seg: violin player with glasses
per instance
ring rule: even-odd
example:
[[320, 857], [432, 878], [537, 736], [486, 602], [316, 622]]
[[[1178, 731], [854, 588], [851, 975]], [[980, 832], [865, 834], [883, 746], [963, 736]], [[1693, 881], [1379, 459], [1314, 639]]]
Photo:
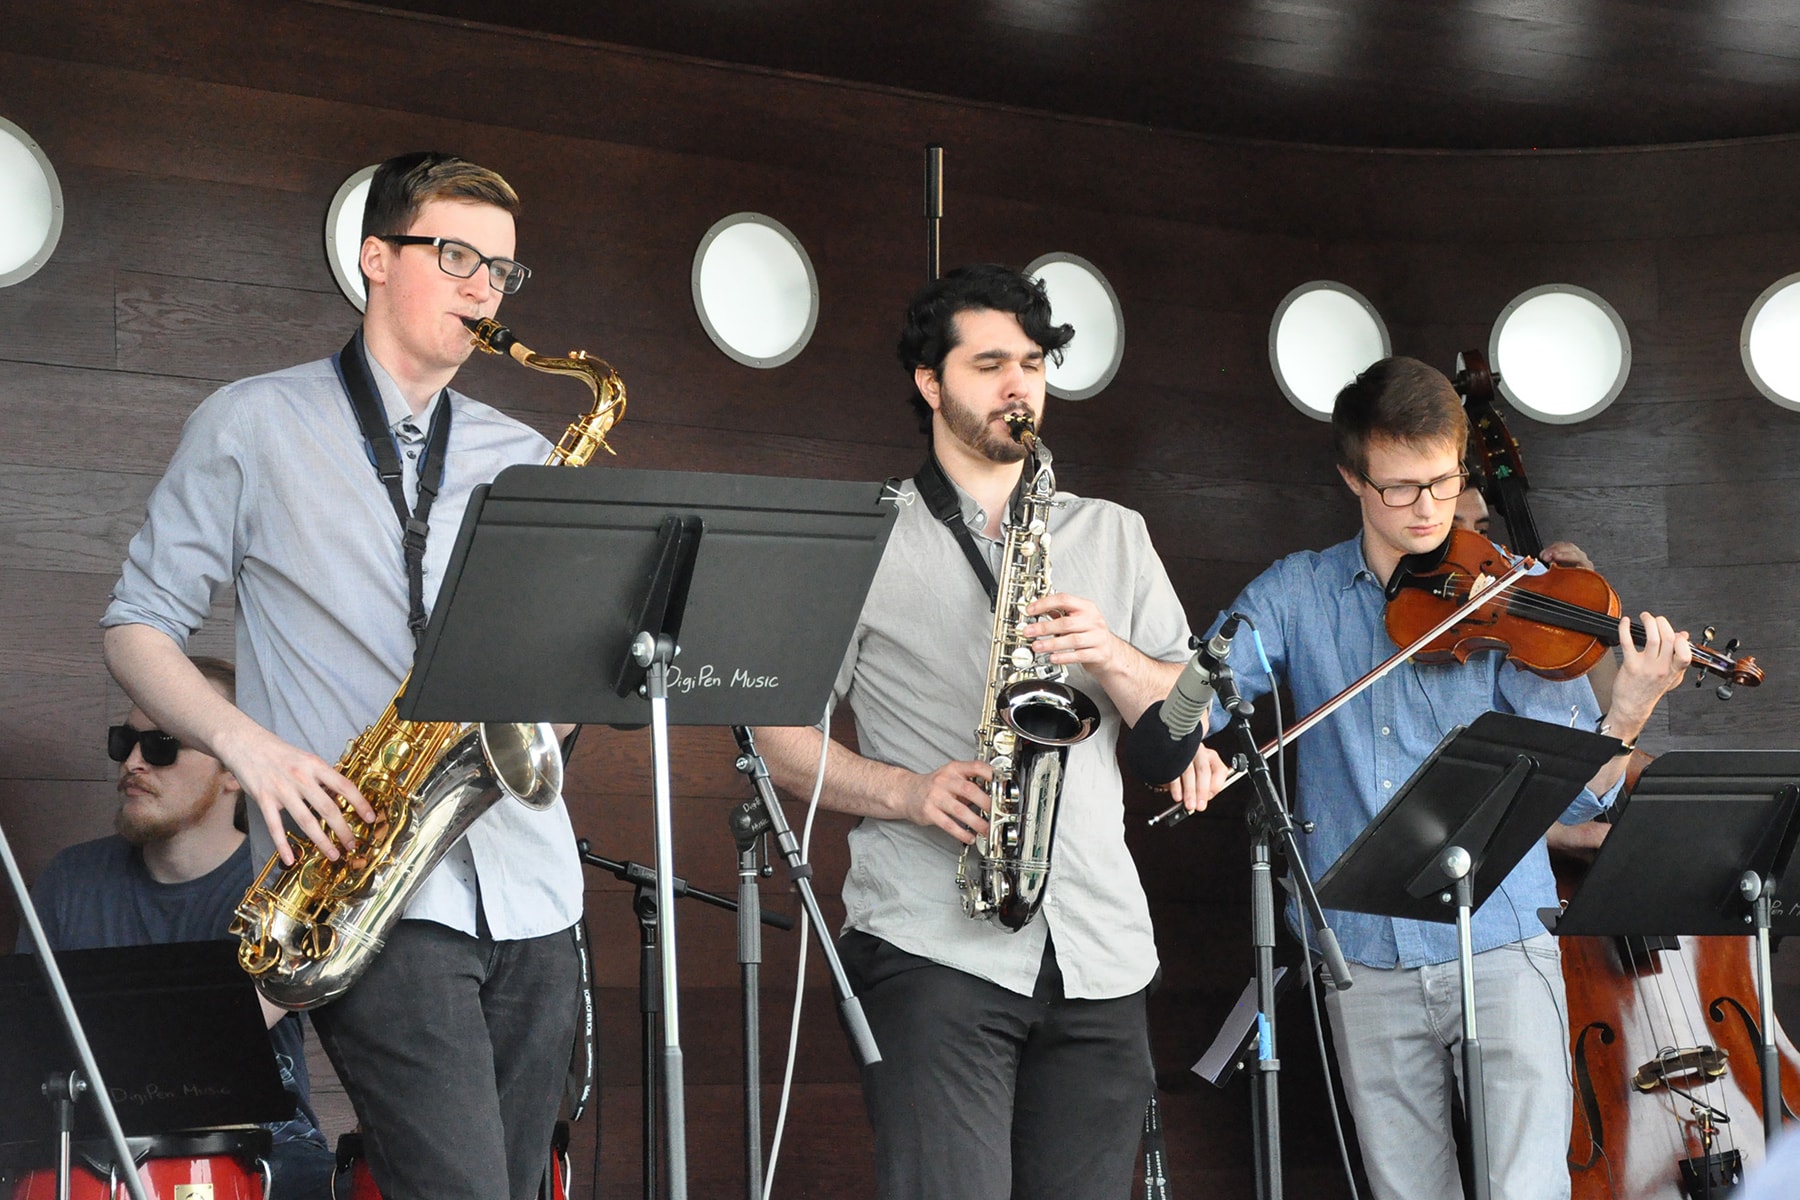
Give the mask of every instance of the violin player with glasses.
[[[1392, 595], [1409, 593], [1414, 568], [1453, 551], [1453, 517], [1469, 478], [1462, 460], [1470, 429], [1459, 397], [1446, 376], [1418, 360], [1389, 357], [1370, 366], [1336, 397], [1331, 427], [1339, 475], [1360, 510], [1360, 534], [1327, 550], [1289, 555], [1254, 579], [1228, 609], [1254, 628], [1274, 678], [1247, 636], [1235, 639], [1230, 662], [1243, 696], [1255, 699], [1285, 681], [1300, 712], [1311, 712], [1340, 695], [1406, 644], [1392, 630]], [[1315, 828], [1300, 844], [1311, 874], [1320, 877], [1452, 730], [1491, 710], [1607, 733], [1632, 746], [1664, 694], [1681, 682], [1694, 654], [1689, 637], [1646, 612], [1638, 624], [1601, 615], [1588, 618], [1623, 648], [1610, 707], [1603, 713], [1579, 670], [1550, 678], [1509, 661], [1502, 649], [1464, 645], [1434, 662], [1416, 655], [1379, 678], [1298, 739], [1298, 814]], [[1451, 1123], [1461, 1026], [1456, 937], [1453, 926], [1333, 911], [1330, 919], [1355, 976], [1352, 988], [1326, 991], [1336, 1055], [1373, 1193], [1380, 1200], [1443, 1200], [1464, 1194]], [[1568, 1150], [1572, 1115], [1566, 1080], [1566, 1009], [1556, 944], [1535, 915], [1557, 901], [1548, 858], [1541, 839], [1474, 916], [1475, 990], [1484, 1046], [1492, 1196], [1520, 1200], [1552, 1200], [1569, 1195]], [[1600, 769], [1559, 819], [1574, 825], [1602, 811], [1618, 793], [1627, 761], [1623, 754]], [[1505, 562], [1491, 544], [1479, 540], [1487, 562]]]

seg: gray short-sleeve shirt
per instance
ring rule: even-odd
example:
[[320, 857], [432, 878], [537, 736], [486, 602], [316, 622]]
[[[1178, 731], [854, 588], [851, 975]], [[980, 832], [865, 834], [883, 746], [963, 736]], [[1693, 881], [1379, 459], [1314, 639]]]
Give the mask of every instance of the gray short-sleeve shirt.
[[[1077, 666], [1068, 681], [1094, 699], [1104, 718], [1097, 733], [1071, 750], [1044, 906], [1037, 919], [1018, 932], [965, 916], [955, 878], [961, 845], [943, 831], [902, 821], [864, 819], [849, 835], [853, 861], [844, 888], [848, 925], [932, 960], [1028, 995], [1038, 975], [1047, 932], [1052, 933], [1067, 996], [1100, 1000], [1129, 994], [1147, 985], [1158, 966], [1147, 903], [1124, 838], [1122, 783], [1115, 756], [1121, 716], [1093, 677]], [[922, 773], [974, 755], [994, 619], [986, 595], [951, 534], [916, 500], [903, 504], [837, 681], [836, 696], [854, 709], [862, 755]], [[1152, 658], [1175, 662], [1186, 657], [1189, 627], [1139, 514], [1110, 502], [1061, 493], [1050, 521], [1052, 586], [1096, 602], [1112, 631]], [[959, 488], [965, 520], [996, 566], [1003, 543], [980, 536], [987, 518]]]

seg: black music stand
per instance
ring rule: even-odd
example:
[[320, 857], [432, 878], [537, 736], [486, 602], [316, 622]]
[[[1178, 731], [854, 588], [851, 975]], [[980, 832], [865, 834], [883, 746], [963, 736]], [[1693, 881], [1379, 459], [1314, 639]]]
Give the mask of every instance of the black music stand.
[[[1800, 935], [1800, 904], [1775, 897], [1800, 837], [1800, 751], [1689, 751], [1667, 752], [1645, 770], [1566, 909], [1541, 911], [1546, 927], [1560, 936], [1756, 936], [1765, 1133], [1772, 1139], [1782, 1125], [1778, 1047], [1774, 1031], [1769, 935]], [[1679, 864], [1679, 869], [1646, 869], [1647, 864]]]
[[807, 725], [820, 720], [895, 517], [898, 492], [883, 484], [674, 472], [512, 467], [473, 495], [399, 712], [403, 719], [510, 722], [527, 721], [651, 725], [654, 762], [658, 944], [662, 956], [664, 1097], [670, 1195], [687, 1197], [684, 1098], [678, 1015], [668, 725]]
[[[61, 975], [100, 1068], [122, 1132], [127, 1137], [153, 1136], [179, 1130], [282, 1120], [294, 1115], [294, 1099], [282, 1085], [253, 985], [238, 966], [234, 941], [213, 941], [61, 952], [57, 957]], [[15, 1163], [42, 1166], [52, 1151], [66, 1163], [65, 1140], [103, 1138], [109, 1133], [99, 1113], [84, 1104], [64, 1113], [47, 1101], [46, 1079], [64, 1079], [83, 1068], [64, 1033], [36, 954], [0, 957], [0, 1132], [0, 1153]], [[94, 1151], [116, 1161], [117, 1148]]]
[[1618, 754], [1623, 743], [1608, 736], [1492, 711], [1451, 732], [1318, 882], [1319, 899], [1329, 908], [1435, 922], [1454, 922], [1457, 926], [1463, 1014], [1463, 1078], [1476, 1198], [1486, 1200], [1490, 1193], [1482, 1063], [1476, 1023], [1470, 917], [1563, 812], [1602, 765]]

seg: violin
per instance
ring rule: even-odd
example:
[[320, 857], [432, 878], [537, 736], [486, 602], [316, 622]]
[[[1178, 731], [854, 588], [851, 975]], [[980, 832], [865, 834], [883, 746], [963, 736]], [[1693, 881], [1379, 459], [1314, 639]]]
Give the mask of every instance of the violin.
[[[1576, 567], [1556, 567], [1521, 577], [1497, 599], [1487, 602], [1414, 653], [1415, 662], [1428, 663], [1466, 662], [1475, 652], [1500, 651], [1518, 666], [1552, 680], [1569, 680], [1585, 674], [1609, 648], [1618, 645], [1621, 604], [1616, 593], [1599, 573]], [[1402, 558], [1387, 586], [1386, 630], [1397, 645], [1409, 645], [1514, 564], [1492, 541], [1468, 530], [1456, 529], [1439, 549]], [[1739, 643], [1733, 638], [1721, 652], [1710, 648], [1710, 629], [1706, 640], [1692, 646], [1693, 665], [1726, 681], [1717, 689], [1724, 700], [1734, 687], [1759, 685], [1765, 675], [1752, 656], [1733, 657]], [[1644, 628], [1634, 620], [1629, 628], [1638, 647], [1644, 645]]]

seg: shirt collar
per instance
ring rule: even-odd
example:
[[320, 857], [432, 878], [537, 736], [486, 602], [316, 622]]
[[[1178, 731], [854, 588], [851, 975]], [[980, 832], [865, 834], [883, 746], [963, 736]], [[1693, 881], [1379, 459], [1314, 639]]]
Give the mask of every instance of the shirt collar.
[[1380, 584], [1368, 567], [1364, 553], [1364, 532], [1359, 532], [1356, 536], [1332, 547], [1324, 552], [1324, 557], [1331, 563], [1340, 591], [1348, 591], [1356, 585], [1361, 578], [1380, 588]]
[[443, 397], [443, 390], [434, 396], [423, 412], [415, 416], [391, 374], [365, 348], [364, 356], [382, 402], [388, 428], [398, 433], [400, 427], [409, 420], [421, 431], [427, 430]]
[[944, 477], [950, 484], [957, 499], [964, 522], [976, 536], [984, 537], [988, 522], [988, 514], [960, 485], [945, 472]]

